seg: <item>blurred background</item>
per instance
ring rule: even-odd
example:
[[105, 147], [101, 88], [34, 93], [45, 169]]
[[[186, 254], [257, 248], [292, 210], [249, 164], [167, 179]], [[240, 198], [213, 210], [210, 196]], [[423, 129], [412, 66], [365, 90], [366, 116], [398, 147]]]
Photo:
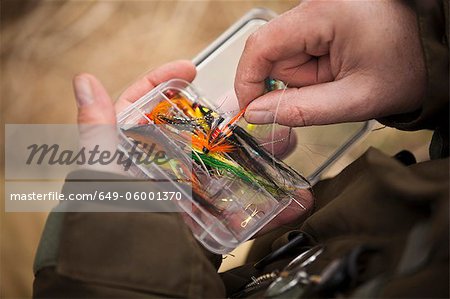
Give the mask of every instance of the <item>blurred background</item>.
[[[1, 79], [1, 123], [5, 124], [76, 123], [76, 107], [72, 91], [71, 79], [77, 72], [89, 72], [99, 77], [113, 97], [117, 97], [125, 87], [149, 70], [163, 63], [180, 58], [191, 59], [249, 10], [256, 7], [266, 7], [280, 14], [295, 6], [298, 1], [36, 1], [1, 0]], [[5, 213], [3, 202], [1, 208], [1, 258], [0, 289], [2, 298], [30, 298], [33, 278], [32, 267], [34, 255], [46, 217], [45, 213]], [[334, 173], [360, 155], [370, 146], [376, 146], [391, 156], [404, 148], [413, 152], [418, 160], [428, 159], [428, 145], [431, 132], [401, 132], [397, 130], [375, 126], [375, 130], [349, 152], [329, 175]], [[247, 245], [232, 255], [227, 256], [222, 270], [243, 263]], [[1, 150], [2, 181], [4, 181], [4, 150], [2, 145]], [[318, 138], [315, 151], [320, 151], [320, 146], [328, 146]], [[4, 184], [2, 184], [1, 197], [4, 202]], [[293, 155], [302, 155], [302, 151], [298, 151]], [[4, 130], [0, 131], [4, 142]]]

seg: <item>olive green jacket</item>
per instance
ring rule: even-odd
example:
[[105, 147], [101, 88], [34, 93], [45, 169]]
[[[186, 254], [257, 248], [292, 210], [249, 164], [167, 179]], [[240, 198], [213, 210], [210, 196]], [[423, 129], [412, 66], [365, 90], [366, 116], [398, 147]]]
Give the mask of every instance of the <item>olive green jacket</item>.
[[[179, 215], [166, 213], [53, 213], [49, 216], [37, 255], [35, 267], [34, 297], [177, 297], [204, 298], [232, 296], [241, 292], [254, 277], [283, 267], [305, 248], [318, 244], [324, 245], [326, 250], [307, 270], [319, 275], [331, 262], [344, 256], [355, 247], [361, 246], [372, 249], [359, 267], [358, 274], [352, 281], [330, 293], [313, 294], [312, 296], [387, 297], [449, 297], [449, 216], [448, 101], [448, 2], [417, 1], [415, 5], [427, 67], [428, 89], [422, 109], [410, 114], [394, 116], [381, 120], [385, 124], [406, 130], [430, 129], [435, 131], [430, 150], [431, 161], [407, 165], [374, 149], [369, 150], [334, 178], [319, 182], [313, 189], [316, 200], [314, 212], [306, 221], [292, 223], [257, 239], [249, 257], [248, 264], [221, 274], [216, 273], [222, 258], [207, 252], [197, 243]], [[302, 245], [262, 268], [254, 269], [253, 263], [286, 243], [300, 231], [306, 236]], [[265, 287], [245, 294], [249, 297], [263, 297]], [[74, 192], [69, 183], [65, 183], [64, 192]]]

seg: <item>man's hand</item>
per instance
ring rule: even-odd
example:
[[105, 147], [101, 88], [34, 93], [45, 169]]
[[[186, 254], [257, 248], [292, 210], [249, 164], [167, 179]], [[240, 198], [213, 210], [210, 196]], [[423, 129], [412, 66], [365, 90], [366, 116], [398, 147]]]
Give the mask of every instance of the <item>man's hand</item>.
[[[78, 124], [80, 128], [80, 139], [83, 145], [88, 147], [94, 144], [100, 144], [102, 148], [112, 151], [116, 150], [118, 142], [117, 132], [115, 127], [116, 123], [116, 114], [118, 114], [159, 84], [174, 78], [179, 78], [191, 82], [196, 74], [195, 66], [190, 61], [176, 61], [162, 66], [148, 73], [144, 77], [133, 84], [124, 91], [114, 105], [109, 95], [98, 79], [89, 74], [82, 74], [75, 77], [73, 81], [74, 89], [78, 107]], [[309, 213], [312, 206], [313, 201], [311, 193], [306, 190], [299, 190], [299, 199], [307, 209], [303, 209], [294, 202], [264, 228], [263, 233], [280, 226]], [[110, 165], [102, 166], [101, 171], [120, 172], [117, 165]]]
[[[143, 96], [159, 84], [174, 78], [179, 78], [190, 82], [194, 79], [196, 72], [195, 66], [189, 61], [176, 61], [164, 65], [148, 73], [125, 90], [114, 105], [114, 104], [108, 93], [98, 79], [89, 74], [81, 74], [76, 76], [73, 81], [74, 88], [78, 109], [78, 124], [80, 135], [80, 146], [90, 150], [97, 145], [103, 151], [115, 152], [119, 143], [116, 126], [116, 115], [124, 110], [130, 105]], [[94, 165], [89, 168], [93, 169], [108, 172], [122, 173], [122, 168], [114, 162], [107, 165]]]
[[116, 114], [121, 112], [160, 83], [176, 78], [183, 79], [190, 82], [193, 80], [196, 74], [195, 66], [189, 61], [180, 60], [166, 64], [148, 73], [125, 90], [116, 102], [114, 107], [113, 102], [101, 83], [93, 76], [89, 74], [81, 74], [76, 76], [73, 81], [74, 89], [78, 107], [78, 124], [107, 124], [114, 125], [116, 122]]
[[[401, 1], [306, 1], [270, 22], [252, 35], [248, 39], [238, 67], [235, 82], [235, 87], [241, 108], [248, 105], [245, 117], [251, 123], [270, 123], [274, 121], [281, 124], [291, 126], [303, 126], [365, 120], [414, 111], [420, 107], [426, 83], [424, 60], [419, 38], [416, 18], [414, 12]], [[275, 91], [264, 95], [264, 81], [268, 76], [284, 81], [290, 87], [285, 91]]]

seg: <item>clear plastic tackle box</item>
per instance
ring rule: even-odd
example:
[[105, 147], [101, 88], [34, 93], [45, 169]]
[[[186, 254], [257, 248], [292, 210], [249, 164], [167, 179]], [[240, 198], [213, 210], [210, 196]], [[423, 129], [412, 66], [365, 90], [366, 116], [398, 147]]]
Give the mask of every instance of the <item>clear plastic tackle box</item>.
[[[217, 126], [214, 122], [228, 120], [239, 111], [237, 102], [232, 102], [233, 97], [223, 96], [233, 88], [234, 74], [247, 37], [275, 16], [273, 12], [263, 9], [254, 9], [237, 22], [194, 59], [198, 72], [196, 79], [191, 83], [176, 79], [161, 84], [133, 104], [118, 116], [121, 140], [121, 149], [126, 152], [133, 146], [133, 138], [126, 134], [127, 130], [146, 125], [153, 125], [149, 138], [164, 144], [174, 159], [171, 165], [147, 165], [137, 162], [133, 167], [134, 175], [144, 178], [163, 177], [174, 182], [174, 186], [184, 193], [184, 199], [177, 202], [188, 225], [197, 239], [210, 251], [221, 254], [227, 253], [253, 236], [293, 201], [304, 208], [299, 190], [308, 188], [318, 180], [325, 171], [338, 161], [347, 150], [369, 130], [369, 123], [357, 123], [297, 129], [286, 128], [275, 124], [267, 125], [253, 125], [246, 123], [243, 118], [238, 121], [228, 139], [220, 142], [217, 147], [199, 150], [208, 134], [203, 131]], [[280, 144], [291, 142], [296, 135], [297, 145], [292, 154], [284, 161], [273, 156]], [[153, 111], [165, 111], [155, 118]], [[164, 120], [164, 124], [158, 124], [155, 119]], [[202, 117], [194, 117], [195, 112]]]

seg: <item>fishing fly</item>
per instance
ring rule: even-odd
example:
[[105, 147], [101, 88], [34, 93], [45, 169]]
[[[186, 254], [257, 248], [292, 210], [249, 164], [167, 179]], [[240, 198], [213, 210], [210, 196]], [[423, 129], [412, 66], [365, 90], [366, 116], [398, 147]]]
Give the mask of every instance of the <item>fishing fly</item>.
[[[193, 198], [210, 213], [217, 215], [221, 213], [220, 203], [214, 201], [214, 195], [211, 186], [211, 182], [220, 182], [229, 181], [228, 185], [239, 184], [261, 189], [261, 192], [267, 192], [276, 199], [280, 200], [287, 197], [293, 198], [298, 181], [307, 181], [301, 175], [268, 152], [241, 124], [241, 119], [245, 112], [245, 108], [235, 113], [220, 113], [200, 101], [191, 99], [183, 90], [169, 89], [164, 91], [164, 98], [151, 108], [149, 112], [145, 114], [145, 120], [138, 125], [124, 130], [125, 135], [132, 139], [141, 143], [155, 134], [164, 134], [168, 139], [160, 143], [160, 147], [165, 148], [168, 154], [176, 158], [168, 160], [172, 161], [161, 166], [171, 179], [190, 183], [192, 187]], [[284, 87], [280, 81], [270, 79], [265, 82], [268, 91]], [[161, 125], [159, 133], [155, 130], [145, 130], [150, 125]], [[184, 158], [178, 152], [179, 148], [183, 148]]]

